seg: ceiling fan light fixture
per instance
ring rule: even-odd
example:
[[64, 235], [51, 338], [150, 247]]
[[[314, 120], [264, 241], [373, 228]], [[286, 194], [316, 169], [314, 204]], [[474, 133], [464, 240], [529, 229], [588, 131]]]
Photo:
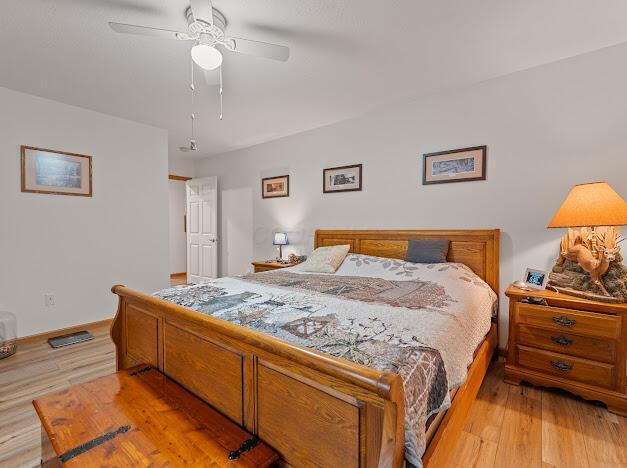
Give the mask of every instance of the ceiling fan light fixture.
[[213, 46], [206, 44], [196, 44], [191, 50], [191, 55], [194, 62], [200, 67], [206, 70], [214, 70], [221, 66], [223, 57], [220, 51]]

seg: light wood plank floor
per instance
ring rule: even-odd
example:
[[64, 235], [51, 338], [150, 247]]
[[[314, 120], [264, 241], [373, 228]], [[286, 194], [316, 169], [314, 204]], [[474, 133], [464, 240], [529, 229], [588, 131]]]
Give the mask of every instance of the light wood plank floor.
[[85, 327], [95, 336], [94, 340], [54, 350], [44, 340], [18, 345], [18, 350], [15, 355], [0, 361], [0, 467], [14, 468], [39, 466], [41, 453], [40, 438], [40, 423], [32, 405], [32, 400], [48, 393], [59, 391], [77, 383], [91, 380], [115, 371], [115, 349], [109, 337], [109, 325], [102, 325], [96, 328]]
[[[627, 467], [627, 419], [609, 413], [604, 409], [555, 391], [548, 391], [525, 386], [512, 386], [503, 382], [503, 363], [493, 363], [467, 419], [463, 434], [456, 449], [451, 467], [511, 467], [520, 468]], [[90, 329], [95, 336], [93, 341], [55, 350], [51, 349], [44, 340], [20, 346], [16, 355], [0, 361], [0, 467], [32, 467], [40, 465], [40, 425], [31, 403], [33, 399], [50, 392], [58, 391], [78, 382], [87, 381], [115, 371], [114, 348], [110, 340], [108, 325]]]
[[175, 274], [171, 275], [170, 283], [172, 287], [180, 285], [186, 284], [187, 277], [186, 273], [182, 273], [184, 274]]
[[462, 467], [528, 468], [568, 468], [627, 467], [627, 419], [608, 412], [605, 408], [586, 402], [559, 390], [541, 389], [523, 385], [517, 386], [506, 384], [503, 380], [503, 362], [493, 363], [467, 418], [463, 434], [452, 458], [456, 462], [450, 466]]

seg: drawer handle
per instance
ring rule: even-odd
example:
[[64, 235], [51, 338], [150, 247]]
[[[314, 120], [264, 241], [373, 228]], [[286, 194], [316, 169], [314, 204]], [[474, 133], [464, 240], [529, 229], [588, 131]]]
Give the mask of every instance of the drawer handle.
[[551, 336], [551, 340], [555, 343], [561, 346], [570, 346], [573, 342], [573, 340], [571, 340], [563, 336], [555, 337], [556, 336]]
[[566, 372], [572, 369], [573, 365], [566, 363], [562, 361], [551, 361], [551, 365], [555, 368], [561, 371]]
[[570, 327], [576, 324], [576, 320], [572, 319], [567, 318], [569, 317], [563, 316], [559, 316], [561, 317], [552, 317], [553, 322], [554, 322], [562, 326]]

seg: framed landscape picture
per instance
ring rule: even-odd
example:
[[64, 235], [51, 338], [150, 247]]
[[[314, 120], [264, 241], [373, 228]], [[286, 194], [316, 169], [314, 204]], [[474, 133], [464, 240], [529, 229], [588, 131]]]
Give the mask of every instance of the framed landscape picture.
[[328, 193], [352, 191], [358, 191], [362, 190], [362, 164], [355, 165], [323, 169], [323, 192]]
[[92, 197], [92, 157], [84, 155], [28, 146], [21, 146], [21, 191], [26, 192], [64, 195], [85, 196]]
[[289, 175], [282, 175], [284, 176], [279, 176], [267, 178], [262, 178], [262, 198], [268, 198], [289, 197]]
[[487, 146], [474, 147], [426, 154], [423, 155], [423, 185], [445, 183], [482, 180], [486, 180], [486, 160]]

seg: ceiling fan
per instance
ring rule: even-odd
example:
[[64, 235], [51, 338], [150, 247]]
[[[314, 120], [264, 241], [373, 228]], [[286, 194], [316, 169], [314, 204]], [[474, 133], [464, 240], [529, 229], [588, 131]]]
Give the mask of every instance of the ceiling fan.
[[226, 36], [225, 31], [227, 23], [225, 16], [220, 12], [213, 8], [211, 0], [191, 0], [190, 5], [185, 12], [188, 24], [188, 32], [175, 31], [113, 22], [109, 22], [110, 27], [115, 31], [121, 33], [141, 35], [185, 41], [192, 41], [196, 43], [191, 50], [191, 57], [197, 65], [205, 70], [214, 70], [221, 66], [223, 55], [217, 46], [227, 51], [236, 52], [282, 61], [287, 61], [289, 57], [289, 47], [246, 39]]
[[[140, 35], [184, 41], [191, 41], [195, 43], [191, 49], [191, 57], [194, 63], [204, 70], [207, 84], [213, 85], [216, 77], [207, 72], [219, 69], [220, 120], [222, 120], [222, 72], [223, 50], [242, 53], [285, 62], [289, 59], [290, 50], [287, 46], [273, 44], [241, 38], [226, 36], [225, 32], [227, 24], [225, 16], [219, 11], [213, 8], [212, 0], [190, 0], [190, 6], [186, 9], [185, 13], [188, 24], [188, 31], [184, 32], [113, 22], [109, 22], [109, 26], [115, 31], [120, 33]], [[189, 146], [182, 146], [178, 149], [183, 152], [195, 151], [198, 149], [194, 135], [194, 124], [195, 116], [193, 112], [194, 92], [193, 65], [192, 66], [191, 90], [192, 94], [191, 137]]]

